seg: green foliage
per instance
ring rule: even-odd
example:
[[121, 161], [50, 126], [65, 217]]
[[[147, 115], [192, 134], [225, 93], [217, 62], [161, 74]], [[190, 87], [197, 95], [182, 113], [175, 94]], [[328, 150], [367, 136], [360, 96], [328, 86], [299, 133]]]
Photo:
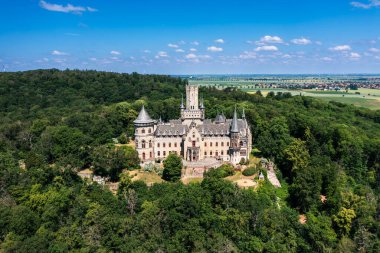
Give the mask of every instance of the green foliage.
[[224, 178], [230, 176], [234, 175], [235, 171], [233, 166], [228, 164], [223, 164], [223, 165], [219, 167], [214, 169], [210, 169], [209, 171], [205, 173], [204, 177], [205, 177]]
[[351, 209], [347, 209], [343, 207], [338, 213], [338, 214], [333, 216], [333, 220], [339, 231], [342, 235], [346, 235], [350, 232], [352, 220], [356, 217], [355, 211]]
[[[118, 137], [120, 144], [133, 135], [133, 121], [144, 103], [153, 118], [161, 116], [165, 121], [179, 117], [178, 106], [186, 81], [166, 76], [110, 73], [91, 71], [39, 70], [13, 73], [0, 73], [0, 148], [0, 251], [11, 252], [369, 252], [379, 252], [380, 139], [379, 135], [380, 111], [372, 111], [338, 103], [329, 103], [313, 98], [269, 93], [267, 97], [247, 94], [236, 89], [218, 90], [214, 88], [200, 88], [205, 100], [207, 118], [214, 118], [218, 110], [231, 117], [236, 103], [245, 109], [246, 117], [252, 127], [254, 149], [262, 156], [274, 161], [281, 177], [282, 189], [275, 188], [266, 180], [255, 190], [243, 190], [223, 178], [234, 172], [226, 165], [207, 173], [201, 184], [164, 183], [147, 186], [143, 181], [134, 181], [126, 174], [120, 174], [121, 170], [139, 168], [137, 152], [131, 147], [114, 147], [111, 140]], [[75, 173], [76, 169], [91, 166], [98, 172], [115, 180], [120, 176], [118, 196], [114, 196], [105, 186], [84, 183]], [[176, 157], [165, 162], [165, 175], [171, 182], [180, 178], [180, 159]], [[307, 222], [302, 225], [298, 221], [300, 212], [306, 214]], [[326, 198], [326, 203], [321, 203], [321, 194]]]
[[95, 174], [105, 176], [109, 176], [113, 173], [114, 178], [118, 175], [125, 166], [125, 160], [124, 153], [120, 150], [115, 149], [112, 145], [107, 145], [103, 146], [95, 147], [91, 154], [91, 158], [94, 172]]
[[182, 166], [182, 161], [181, 157], [180, 157], [174, 153], [172, 153], [164, 160], [163, 165], [164, 163], [164, 168], [163, 172], [162, 177], [164, 180], [174, 182], [179, 180], [181, 176]]
[[251, 176], [255, 174], [258, 170], [254, 167], [250, 167], [248, 168], [247, 168], [241, 173], [245, 176]]

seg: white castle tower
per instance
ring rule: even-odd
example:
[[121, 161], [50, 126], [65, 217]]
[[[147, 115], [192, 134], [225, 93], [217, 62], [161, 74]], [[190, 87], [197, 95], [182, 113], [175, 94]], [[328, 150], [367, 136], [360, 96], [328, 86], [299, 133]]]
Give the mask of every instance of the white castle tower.
[[154, 161], [154, 132], [156, 128], [157, 122], [150, 117], [143, 105], [142, 108], [137, 118], [134, 122], [135, 130], [135, 141], [136, 149], [139, 155], [140, 160], [143, 162], [150, 161]]
[[182, 98], [181, 109], [181, 119], [183, 123], [189, 126], [193, 121], [197, 124], [201, 124], [204, 119], [205, 115], [205, 108], [203, 103], [203, 99], [201, 99], [201, 103], [199, 103], [198, 96], [199, 91], [197, 85], [187, 85], [186, 88], [186, 108], [183, 103], [183, 99]]

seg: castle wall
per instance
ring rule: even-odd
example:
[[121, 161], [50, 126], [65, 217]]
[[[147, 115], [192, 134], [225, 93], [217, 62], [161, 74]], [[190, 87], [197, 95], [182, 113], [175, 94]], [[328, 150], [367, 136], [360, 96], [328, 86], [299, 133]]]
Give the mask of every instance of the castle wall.
[[154, 149], [155, 158], [157, 159], [161, 159], [161, 160], [165, 158], [172, 152], [173, 152], [179, 155], [182, 155], [182, 137], [156, 137], [154, 141], [155, 142]]

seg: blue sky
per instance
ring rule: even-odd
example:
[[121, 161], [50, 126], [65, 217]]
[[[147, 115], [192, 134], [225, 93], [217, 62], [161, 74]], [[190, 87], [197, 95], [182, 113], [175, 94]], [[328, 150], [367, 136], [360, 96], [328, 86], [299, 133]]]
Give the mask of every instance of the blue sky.
[[177, 74], [230, 74], [237, 73], [246, 74], [265, 73], [270, 74], [297, 73], [380, 73], [380, 0], [321, 0], [317, 1], [283, 0], [237, 0], [231, 1], [184, 0], [180, 1], [158, 0], [14, 0], [0, 0], [0, 64], [8, 71], [26, 70], [40, 68], [64, 68], [92, 69], [122, 72]]

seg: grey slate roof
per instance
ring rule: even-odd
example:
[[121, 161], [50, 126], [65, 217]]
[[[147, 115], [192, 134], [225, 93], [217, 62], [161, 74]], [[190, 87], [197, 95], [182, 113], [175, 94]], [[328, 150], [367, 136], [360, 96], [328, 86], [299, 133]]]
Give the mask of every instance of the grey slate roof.
[[[157, 125], [157, 128], [154, 134], [157, 137], [164, 137], [175, 136], [179, 137], [184, 135], [189, 131], [189, 127], [186, 125], [182, 125], [181, 120], [170, 120], [170, 122]], [[203, 136], [212, 136], [216, 135], [221, 136], [228, 136], [230, 133], [230, 129], [232, 121], [231, 119], [226, 119], [225, 123], [216, 124], [208, 120], [203, 122], [205, 123], [196, 126], [199, 133]], [[245, 121], [246, 120], [238, 119], [236, 121], [239, 129], [244, 132], [240, 132], [244, 135]]]
[[[202, 136], [222, 135], [229, 135], [230, 131], [230, 128], [232, 120], [230, 119], [226, 119], [225, 123], [216, 124], [211, 122], [204, 122], [204, 124], [200, 125], [197, 126], [198, 131], [200, 132]], [[241, 119], [237, 119], [237, 124], [239, 129], [243, 131], [245, 124], [244, 120]]]
[[222, 114], [218, 114], [215, 118], [214, 122], [217, 124], [221, 123], [225, 123], [226, 121], [226, 117]]
[[185, 125], [179, 124], [160, 124], [162, 125], [158, 125], [156, 130], [155, 132], [155, 136], [163, 136], [161, 137], [170, 136], [181, 136], [187, 133], [188, 129], [189, 128]]
[[154, 123], [155, 121], [151, 119], [151, 118], [145, 109], [144, 105], [143, 105], [137, 118], [134, 122], [136, 124], [143, 124]]

